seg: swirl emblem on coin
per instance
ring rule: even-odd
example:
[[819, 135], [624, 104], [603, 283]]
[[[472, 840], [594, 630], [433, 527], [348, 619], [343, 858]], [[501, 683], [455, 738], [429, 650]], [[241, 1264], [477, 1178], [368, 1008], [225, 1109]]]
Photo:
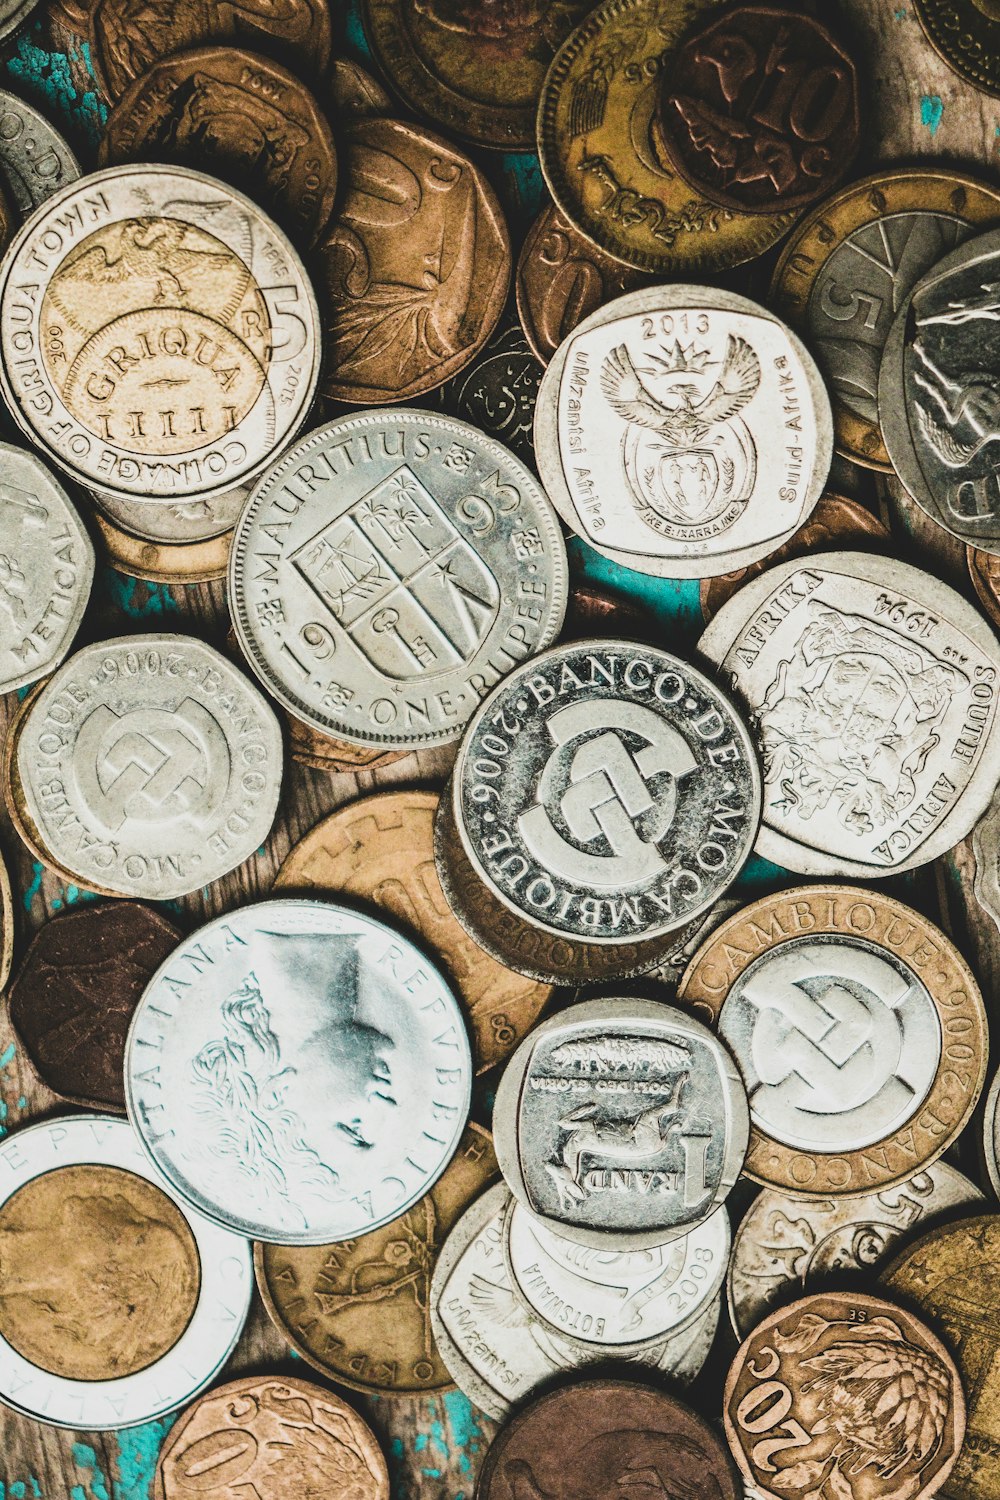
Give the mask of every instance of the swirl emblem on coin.
[[73, 773], [81, 797], [96, 820], [111, 834], [128, 819], [157, 821], [176, 812], [201, 822], [211, 817], [227, 790], [230, 758], [225, 735], [217, 720], [200, 704], [186, 697], [175, 711], [138, 709], [119, 715], [108, 704], [99, 704], [81, 725]]

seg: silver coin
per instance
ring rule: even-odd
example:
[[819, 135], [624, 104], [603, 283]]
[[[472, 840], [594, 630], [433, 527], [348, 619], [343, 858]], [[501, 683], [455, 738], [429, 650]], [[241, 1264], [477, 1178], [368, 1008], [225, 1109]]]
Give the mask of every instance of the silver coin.
[[163, 544], [190, 544], [209, 540], [233, 529], [253, 487], [249, 482], [220, 495], [152, 505], [125, 495], [118, 495], [95, 490], [90, 491], [95, 506], [117, 526], [136, 537]]
[[727, 695], [689, 664], [658, 649], [604, 638], [557, 647], [512, 672], [479, 707], [460, 746], [453, 778], [453, 811], [462, 846], [487, 889], [533, 928], [593, 944], [630, 945], [677, 930], [718, 900], [738, 874], [754, 841], [759, 823], [760, 779], [756, 748]]
[[643, 978], [676, 989], [684, 972], [705, 939], [743, 904], [740, 900], [727, 897], [720, 900], [706, 913], [687, 928], [681, 930], [676, 936], [676, 946], [660, 963], [643, 972]]
[[66, 654], [80, 624], [90, 596], [95, 564], [93, 547], [77, 513], [61, 485], [35, 454], [0, 442], [0, 694], [38, 680], [52, 670]]
[[[557, 1374], [608, 1362], [609, 1352], [558, 1333], [533, 1315], [514, 1293], [505, 1264], [502, 1247], [502, 1226], [510, 1195], [502, 1183], [478, 1198], [451, 1230], [439, 1254], [430, 1291], [430, 1319], [435, 1345], [454, 1380], [476, 1405], [498, 1420]], [[613, 1359], [666, 1373], [678, 1385], [688, 1385], [700, 1371], [714, 1342], [721, 1303], [717, 1297], [688, 1328], [658, 1345]]]
[[319, 374], [319, 319], [315, 296], [299, 257], [284, 235], [250, 199], [209, 177], [180, 167], [147, 164], [106, 169], [64, 187], [37, 210], [14, 238], [0, 267], [0, 389], [16, 421], [39, 448], [83, 486], [154, 503], [225, 494], [265, 467], [298, 430], [311, 404]]
[[742, 1168], [750, 1126], [745, 1090], [734, 1062], [716, 1036], [687, 1013], [658, 1002], [636, 999], [600, 999], [575, 1004], [534, 1029], [513, 1054], [499, 1083], [494, 1110], [494, 1143], [500, 1168], [512, 1193], [557, 1234], [599, 1249], [641, 1250], [685, 1234], [720, 1205]]
[[236, 867], [258, 849], [270, 830], [278, 804], [282, 772], [282, 740], [278, 720], [257, 689], [220, 654], [195, 638], [170, 634], [149, 634], [98, 642], [75, 653], [44, 686], [25, 717], [17, 745], [16, 764], [27, 813], [55, 861], [87, 887], [118, 895], [167, 900], [197, 890]]
[[744, 586], [715, 616], [698, 642], [700, 652], [726, 673], [754, 720], [764, 760], [764, 808], [758, 853], [797, 873], [878, 878], [919, 866], [949, 849], [972, 829], [995, 790], [999, 728], [996, 709], [1000, 646], [982, 616], [954, 590], [924, 572], [896, 560], [862, 553], [832, 552], [779, 564]]
[[80, 178], [81, 168], [71, 149], [61, 135], [37, 109], [13, 93], [0, 88], [0, 172], [18, 210], [24, 217], [63, 186]]
[[964, 1175], [939, 1161], [909, 1179], [882, 1192], [835, 1199], [804, 1199], [766, 1187], [751, 1204], [735, 1236], [727, 1279], [729, 1310], [735, 1332], [742, 1340], [778, 1304], [812, 1293], [847, 1276], [870, 1276], [912, 1238], [946, 1216], [981, 1202], [984, 1196]]
[[730, 1247], [729, 1219], [724, 1206], [717, 1209], [685, 1235], [642, 1250], [604, 1249], [580, 1244], [557, 1234], [515, 1198], [510, 1201], [503, 1224], [503, 1252], [512, 1289], [535, 1317], [582, 1342], [625, 1355], [641, 1348], [658, 1347], [666, 1337], [674, 1336], [698, 1320], [719, 1295], [725, 1277]]
[[806, 521], [822, 491], [832, 458], [833, 430], [829, 398], [811, 355], [788, 327], [756, 302], [715, 288], [669, 284], [625, 294], [592, 313], [561, 344], [544, 374], [535, 409], [535, 445], [540, 475], [564, 522], [606, 558], [642, 572], [674, 578], [704, 578], [733, 571], [766, 557]]
[[7, 38], [19, 29], [27, 20], [38, 5], [38, 0], [0, 0], [0, 40]]
[[983, 1124], [984, 1136], [984, 1156], [989, 1180], [995, 1195], [1000, 1198], [1000, 1070], [998, 1070], [992, 1082], [986, 1101]]
[[398, 409], [359, 414], [315, 430], [290, 449], [257, 486], [237, 526], [230, 561], [230, 595], [235, 626], [246, 656], [272, 695], [312, 728], [355, 743], [400, 748], [450, 743], [458, 738], [478, 702], [512, 667], [550, 643], [563, 623], [568, 585], [565, 545], [556, 515], [533, 475], [506, 448], [462, 421], [418, 410]]
[[[95, 1165], [121, 1170], [150, 1183], [180, 1208], [193, 1239], [201, 1272], [192, 1318], [174, 1345], [147, 1367], [114, 1379], [76, 1379], [40, 1368], [0, 1335], [0, 1401], [34, 1420], [77, 1430], [117, 1430], [157, 1419], [192, 1399], [218, 1375], [236, 1344], [249, 1311], [253, 1288], [251, 1248], [246, 1240], [214, 1224], [182, 1202], [174, 1190], [152, 1170], [128, 1122], [95, 1115], [75, 1115], [47, 1120], [15, 1132], [0, 1143], [0, 1203], [5, 1204], [30, 1182], [61, 1168]], [[82, 1341], [102, 1337], [102, 1298], [107, 1304], [103, 1315], [112, 1320], [120, 1296], [107, 1263], [95, 1269], [94, 1300], [81, 1310], [67, 1302], [71, 1286], [34, 1281], [22, 1291], [38, 1318], [64, 1319], [65, 1337]], [[100, 1206], [110, 1232], [125, 1230], [120, 1199], [105, 1198]], [[148, 1253], [153, 1256], [169, 1230], [154, 1222], [147, 1225]], [[17, 1296], [5, 1264], [5, 1299]], [[67, 1196], [64, 1214], [80, 1213], [79, 1205]]]
[[431, 1188], [454, 1154], [467, 1120], [472, 1078], [471, 1049], [460, 1008], [444, 977], [418, 949], [380, 922], [331, 903], [301, 900], [274, 900], [246, 906], [199, 929], [158, 969], [143, 994], [129, 1031], [125, 1067], [128, 1114], [154, 1164], [178, 1192], [214, 1220], [267, 1244], [321, 1244], [349, 1239], [395, 1220]]

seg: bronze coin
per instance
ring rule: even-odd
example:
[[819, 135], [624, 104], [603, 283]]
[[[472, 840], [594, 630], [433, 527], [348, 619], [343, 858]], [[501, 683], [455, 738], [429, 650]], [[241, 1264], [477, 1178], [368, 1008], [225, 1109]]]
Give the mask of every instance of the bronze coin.
[[10, 973], [14, 950], [15, 928], [13, 900], [9, 874], [2, 856], [0, 856], [0, 994], [5, 990]]
[[534, 412], [543, 372], [518, 323], [498, 326], [483, 350], [469, 366], [443, 385], [437, 393], [435, 404], [449, 414], [472, 424], [501, 442], [532, 468], [536, 467], [533, 437]]
[[125, 1169], [96, 1165], [65, 1166], [35, 1177], [10, 1196], [0, 1209], [0, 1333], [30, 1364], [67, 1380], [116, 1380], [147, 1368], [176, 1345], [196, 1309], [201, 1281], [200, 1262], [192, 1231], [177, 1206], [157, 1187]]
[[682, 1496], [700, 1500], [742, 1500], [742, 1492], [723, 1444], [705, 1419], [667, 1393], [632, 1381], [594, 1380], [577, 1382], [543, 1396], [506, 1423], [488, 1451], [476, 1492], [477, 1500], [602, 1500], [614, 1496], [621, 1500]]
[[827, 494], [821, 497], [807, 522], [786, 542], [765, 558], [740, 570], [700, 582], [700, 602], [706, 622], [746, 583], [767, 569], [787, 559], [813, 551], [834, 550], [856, 547], [871, 550], [889, 541], [889, 533], [879, 520], [860, 503], [842, 496]]
[[333, 58], [327, 76], [324, 97], [328, 102], [330, 116], [339, 123], [347, 124], [354, 120], [391, 113], [392, 105], [389, 96], [378, 82], [363, 68], [351, 59]]
[[95, 507], [90, 513], [104, 548], [107, 563], [117, 571], [138, 579], [161, 584], [187, 585], [224, 578], [227, 572], [232, 530], [202, 541], [183, 543], [167, 543], [136, 537], [116, 524]]
[[596, 636], [608, 636], [631, 640], [649, 639], [655, 624], [648, 613], [632, 600], [606, 592], [585, 583], [578, 583], [571, 588], [566, 620], [561, 639], [586, 639]]
[[913, 10], [928, 40], [951, 69], [979, 89], [1000, 97], [1000, 0], [914, 0]]
[[125, 1113], [123, 1070], [126, 1037], [132, 1014], [152, 974], [181, 941], [181, 933], [154, 909], [130, 900], [84, 907], [47, 922], [32, 938], [9, 992], [10, 1017], [17, 1037], [44, 1085], [70, 1103]]
[[966, 552], [966, 562], [970, 578], [981, 606], [996, 630], [1000, 631], [1000, 556], [967, 545]]
[[829, 192], [845, 173], [861, 140], [856, 66], [825, 25], [794, 10], [767, 6], [740, 6], [695, 28], [665, 61], [658, 102], [659, 141], [682, 178], [711, 201], [740, 213], [765, 214], [800, 208]]
[[328, 398], [354, 404], [384, 404], [424, 395], [467, 366], [487, 341], [503, 310], [510, 276], [510, 244], [498, 199], [477, 166], [443, 140], [419, 127], [394, 120], [375, 118], [357, 121], [344, 132], [342, 206], [316, 255], [328, 366], [323, 391]]
[[806, 1297], [767, 1316], [739, 1348], [725, 1385], [724, 1430], [743, 1476], [763, 1500], [918, 1500], [926, 1500], [940, 1489], [955, 1464], [965, 1429], [965, 1405], [959, 1372], [945, 1346], [917, 1317], [886, 1300], [846, 1291]]
[[500, 1176], [490, 1134], [470, 1121], [453, 1159], [431, 1191], [392, 1224], [353, 1240], [325, 1246], [297, 1247], [257, 1244], [253, 1250], [257, 1285], [270, 1317], [299, 1354], [327, 1377], [362, 1392], [408, 1394], [445, 1389], [454, 1383], [433, 1342], [430, 1315], [430, 1286], [437, 1258], [448, 1232], [475, 1199]]
[[161, 59], [127, 88], [108, 118], [97, 158], [101, 167], [139, 161], [160, 161], [195, 167], [250, 193], [301, 245], [313, 246], [330, 218], [337, 188], [337, 157], [329, 125], [308, 88], [283, 67], [260, 56], [232, 47], [211, 45]]
[[409, 751], [384, 751], [380, 747], [355, 745], [322, 734], [286, 711], [284, 715], [289, 731], [288, 750], [294, 760], [311, 768], [335, 774], [343, 772], [350, 773], [362, 769], [374, 770], [393, 763], [405, 757]]
[[153, 1489], [154, 1500], [389, 1500], [389, 1481], [385, 1459], [370, 1428], [350, 1406], [331, 1392], [305, 1380], [249, 1375], [209, 1391], [184, 1412], [168, 1434], [159, 1455]]

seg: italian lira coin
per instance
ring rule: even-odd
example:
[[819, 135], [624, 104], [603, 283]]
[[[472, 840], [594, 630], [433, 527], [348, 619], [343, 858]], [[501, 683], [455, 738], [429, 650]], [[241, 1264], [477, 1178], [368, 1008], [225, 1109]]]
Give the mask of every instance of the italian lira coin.
[[987, 1098], [984, 1114], [983, 1126], [984, 1134], [984, 1157], [990, 1184], [996, 1197], [1000, 1197], [1000, 1070], [998, 1070], [992, 1082]]
[[435, 965], [409, 941], [380, 922], [330, 902], [278, 899], [244, 907], [203, 927], [178, 947], [150, 980], [133, 1018], [126, 1050], [126, 1100], [130, 1119], [153, 1163], [180, 1194], [216, 1221], [266, 1244], [321, 1244], [354, 1238], [400, 1216], [435, 1184], [459, 1145], [468, 1114], [472, 1073], [470, 1044], [456, 998]]
[[0, 391], [20, 427], [42, 452], [86, 488], [122, 493], [150, 505], [226, 493], [266, 466], [298, 430], [312, 401], [319, 373], [319, 318], [316, 300], [304, 267], [287, 238], [248, 197], [196, 171], [145, 163], [108, 169], [67, 185], [46, 201], [17, 234], [0, 268]]
[[501, 1170], [514, 1196], [558, 1235], [601, 1250], [643, 1251], [684, 1235], [716, 1210], [741, 1172], [750, 1121], [744, 1084], [729, 1052], [707, 1028], [682, 1010], [651, 1000], [614, 998], [579, 1002], [535, 1028], [516, 1050], [499, 1083], [494, 1110], [494, 1143]]
[[146, 634], [103, 641], [78, 650], [42, 687], [20, 726], [13, 763], [27, 816], [56, 867], [68, 872], [84, 887], [113, 895], [167, 900], [197, 890], [236, 867], [258, 849], [270, 830], [278, 803], [282, 773], [282, 739], [277, 718], [258, 690], [218, 652], [192, 637], [170, 634]]
[[129, 1123], [96, 1114], [54, 1117], [17, 1131], [0, 1142], [0, 1252], [4, 1268], [4, 1294], [0, 1311], [0, 1401], [33, 1420], [85, 1431], [125, 1428], [157, 1419], [189, 1400], [216, 1378], [237, 1342], [250, 1307], [253, 1283], [249, 1243], [190, 1208], [150, 1165]]
[[0, 90], [0, 174], [17, 209], [24, 217], [65, 184], [79, 180], [81, 168], [69, 145], [43, 115], [29, 103], [7, 90]]
[[69, 649], [90, 598], [95, 562], [93, 546], [75, 509], [62, 486], [34, 453], [0, 442], [0, 694], [39, 680], [59, 664]]
[[752, 719], [763, 755], [764, 803], [757, 853], [801, 874], [880, 878], [919, 866], [945, 852], [970, 831], [987, 806], [997, 782], [997, 685], [1000, 678], [1000, 645], [981, 615], [951, 588], [925, 572], [891, 558], [856, 552], [829, 552], [781, 563], [744, 586], [715, 616], [698, 642], [701, 654], [724, 673]]
[[822, 492], [832, 456], [832, 415], [825, 387], [810, 354], [787, 326], [761, 306], [741, 296], [706, 287], [669, 285], [628, 293], [593, 312], [559, 346], [543, 378], [535, 409], [535, 447], [541, 478], [566, 524], [606, 558], [641, 572], [676, 578], [706, 578], [751, 564], [781, 545], [805, 522]]
[[494, 896], [530, 926], [569, 940], [623, 948], [664, 936], [664, 953], [649, 952], [647, 969], [671, 948], [667, 935], [692, 921], [723, 895], [742, 867], [758, 830], [760, 785], [757, 749], [727, 694], [691, 665], [657, 648], [605, 638], [556, 647], [510, 673], [478, 708], [460, 745], [452, 782], [452, 805], [460, 841], [476, 875]]
[[353, 743], [405, 749], [456, 741], [481, 698], [518, 663], [548, 645], [563, 623], [568, 589], [566, 551], [557, 517], [535, 477], [508, 449], [462, 421], [410, 408], [359, 414], [314, 430], [288, 451], [257, 485], [239, 521], [231, 553], [230, 592], [235, 628], [247, 659], [272, 696], [313, 729]]
[[906, 1241], [948, 1217], [976, 1211], [984, 1196], [968, 1178], [941, 1160], [893, 1187], [849, 1197], [812, 1199], [772, 1188], [764, 1188], [755, 1199], [735, 1234], [727, 1277], [728, 1305], [733, 1328], [742, 1339], [776, 1306], [828, 1286], [871, 1275], [903, 1248]]

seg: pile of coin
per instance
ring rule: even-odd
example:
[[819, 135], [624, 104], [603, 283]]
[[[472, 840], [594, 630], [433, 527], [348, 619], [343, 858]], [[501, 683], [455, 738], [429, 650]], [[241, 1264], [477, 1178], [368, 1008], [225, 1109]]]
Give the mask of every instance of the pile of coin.
[[[5, 868], [0, 861], [0, 1092], [13, 1065], [23, 1097], [0, 1115], [0, 1496], [26, 1494], [26, 1442], [68, 1475], [94, 1451], [76, 1439], [155, 1422], [155, 1497], [386, 1499], [394, 1493], [547, 1500], [654, 1494], [712, 1500], [1000, 1500], [1000, 1342], [993, 1291], [1000, 1262], [1000, 1072], [987, 1091], [991, 971], [953, 902], [1000, 926], [1000, 449], [1000, 187], [936, 164], [875, 168], [864, 142], [885, 101], [863, 86], [851, 17], [789, 6], [648, 0], [363, 0], [345, 28], [323, 0], [228, 7], [140, 0], [50, 0], [33, 24], [87, 76], [101, 110], [100, 138], [67, 144], [42, 111], [0, 90], [0, 397], [19, 442], [0, 441], [0, 671]], [[977, 88], [1000, 80], [1000, 22], [980, 0], [919, 1], [920, 38]], [[455, 1386], [494, 1438], [449, 1472], [400, 1465], [442, 1431], [429, 1403]], [[27, 20], [24, 3], [0, 4], [0, 31]]]

